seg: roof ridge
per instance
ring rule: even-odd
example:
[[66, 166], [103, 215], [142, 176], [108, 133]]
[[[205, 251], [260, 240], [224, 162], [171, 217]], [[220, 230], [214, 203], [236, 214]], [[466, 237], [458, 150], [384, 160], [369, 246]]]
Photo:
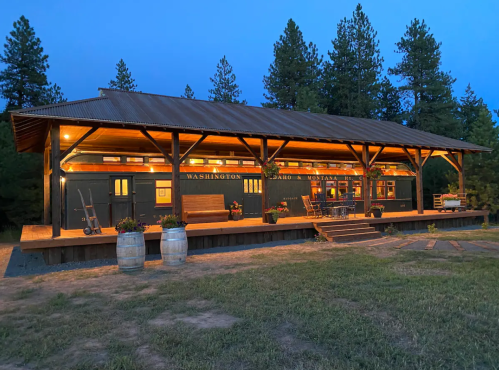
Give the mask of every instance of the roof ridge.
[[72, 101], [60, 103], [51, 104], [32, 107], [9, 111], [9, 113], [21, 113], [29, 112], [35, 110], [46, 109], [55, 107], [59, 107], [84, 103], [91, 101], [100, 100], [107, 100], [108, 98], [104, 96], [100, 96], [98, 97], [91, 98], [85, 99]]

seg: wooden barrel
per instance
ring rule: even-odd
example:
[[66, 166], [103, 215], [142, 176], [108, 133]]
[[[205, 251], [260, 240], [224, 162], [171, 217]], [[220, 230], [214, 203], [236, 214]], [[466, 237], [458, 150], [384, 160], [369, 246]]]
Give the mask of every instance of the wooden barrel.
[[117, 240], [117, 258], [119, 269], [125, 272], [139, 270], [144, 268], [145, 256], [145, 244], [143, 232], [130, 232], [128, 233], [119, 233]]
[[164, 265], [172, 266], [179, 265], [185, 263], [187, 254], [188, 245], [186, 233], [184, 228], [172, 228], [170, 229], [164, 228], [162, 234], [160, 247], [161, 247], [162, 260]]

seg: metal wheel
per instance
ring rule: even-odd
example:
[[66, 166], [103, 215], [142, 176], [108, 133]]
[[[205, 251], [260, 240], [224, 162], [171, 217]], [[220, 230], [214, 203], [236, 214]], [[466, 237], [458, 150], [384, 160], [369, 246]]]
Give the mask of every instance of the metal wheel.
[[456, 208], [452, 208], [452, 212], [455, 212], [456, 210]]
[[92, 233], [92, 232], [91, 228], [87, 226], [87, 227], [84, 228], [83, 231], [85, 235], [91, 235]]
[[442, 211], [442, 209], [438, 209], [438, 212], [441, 213]]

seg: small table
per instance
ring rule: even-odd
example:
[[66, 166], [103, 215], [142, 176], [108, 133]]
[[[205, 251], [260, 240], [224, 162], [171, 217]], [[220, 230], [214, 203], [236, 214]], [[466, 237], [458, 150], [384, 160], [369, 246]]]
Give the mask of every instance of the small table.
[[348, 207], [346, 206], [338, 206], [334, 207], [331, 207], [332, 214], [332, 218], [337, 219], [348, 219]]

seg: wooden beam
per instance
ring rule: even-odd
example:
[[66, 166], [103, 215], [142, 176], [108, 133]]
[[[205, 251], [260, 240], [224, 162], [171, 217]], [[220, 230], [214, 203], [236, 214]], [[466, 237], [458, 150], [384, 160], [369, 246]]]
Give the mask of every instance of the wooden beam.
[[44, 159], [43, 190], [43, 211], [44, 209], [43, 218], [43, 225], [50, 225], [50, 167], [50, 149], [45, 147], [44, 152]]
[[181, 219], [182, 212], [181, 207], [181, 199], [180, 176], [180, 143], [179, 136], [178, 132], [172, 132], [172, 139], [171, 143], [172, 159], [171, 163], [172, 165], [172, 204], [173, 206], [172, 213]]
[[371, 165], [376, 162], [377, 157], [381, 154], [385, 147], [386, 146], [381, 146], [371, 159], [369, 163], [369, 165]]
[[60, 154], [60, 128], [59, 123], [56, 121], [52, 123], [51, 134], [52, 180], [52, 200], [51, 198], [52, 206], [52, 238], [59, 237], [61, 233], [61, 187]]
[[416, 182], [417, 204], [417, 210], [418, 214], [424, 214], [423, 195], [423, 168], [421, 164], [421, 149], [416, 149], [415, 152], [415, 159], [414, 159], [416, 163]]
[[280, 153], [286, 146], [289, 142], [291, 140], [285, 140], [281, 145], [273, 154], [270, 158], [269, 161], [274, 161]]
[[[265, 210], [269, 208], [269, 203], [268, 180], [262, 170], [261, 174], [262, 190], [261, 188], [262, 211], [262, 222], [266, 224], [266, 217]], [[260, 145], [260, 152], [262, 163], [265, 163], [268, 159], [268, 140], [262, 137]]]
[[82, 142], [91, 135], [98, 130], [98, 127], [93, 127], [88, 130], [84, 135], [75, 142], [67, 149], [60, 155], [61, 164], [67, 156]]
[[366, 166], [365, 162], [360, 158], [360, 157], [357, 152], [356, 152], [352, 146], [352, 145], [347, 143], [346, 145], [347, 147], [353, 155], [365, 170]]
[[448, 154], [449, 155], [441, 155], [441, 157], [447, 160], [458, 172], [462, 172], [462, 169], [458, 162], [451, 151], [447, 150]]
[[[364, 213], [366, 217], [369, 217], [371, 204], [370, 193], [370, 180], [366, 177], [367, 171], [367, 167], [364, 166], [363, 171], [364, 176], [363, 177], [363, 189], [364, 209]], [[362, 159], [364, 163], [370, 163], [369, 156], [369, 146], [367, 145], [363, 145], [362, 150]]]
[[[162, 153], [169, 162], [169, 163], [173, 164], [174, 161], [173, 157], [168, 154], [162, 146], [158, 144], [154, 138], [144, 129], [140, 129], [140, 131], [144, 137], [145, 137], [154, 145], [156, 149]], [[173, 147], [173, 132], [172, 134], [172, 149]], [[178, 138], [178, 132], [177, 134], [176, 132], [177, 136]]]
[[430, 150], [430, 151], [426, 157], [424, 159], [421, 165], [421, 167], [425, 167], [424, 166], [429, 158], [430, 158], [434, 151], [435, 150]]
[[[419, 166], [408, 151], [404, 146], [403, 148], [402, 148], [404, 152], [410, 161], [416, 171], [419, 171]], [[419, 150], [421, 149], [416, 149], [416, 151]]]
[[466, 193], [465, 187], [465, 183], [464, 164], [464, 154], [462, 151], [457, 153], [457, 157], [458, 163], [461, 169], [461, 171], [459, 171], [459, 191], [462, 195]]
[[183, 163], [190, 153], [196, 149], [208, 136], [207, 134], [203, 134], [202, 137], [195, 142], [181, 157], [180, 159], [180, 163]]
[[[237, 138], [254, 158], [256, 159], [260, 166], [264, 164], [262, 163], [266, 162], [260, 158], [253, 150], [244, 139], [243, 137], [239, 136], [237, 136]], [[263, 139], [262, 139], [260, 140], [265, 140]]]

